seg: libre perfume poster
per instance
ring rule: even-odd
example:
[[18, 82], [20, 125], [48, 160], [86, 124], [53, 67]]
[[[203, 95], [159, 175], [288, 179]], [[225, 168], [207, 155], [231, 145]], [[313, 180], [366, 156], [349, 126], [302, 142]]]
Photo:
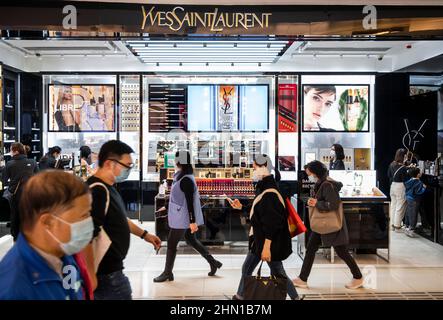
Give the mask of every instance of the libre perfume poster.
[[66, 132], [86, 132], [91, 131], [96, 132], [115, 131], [115, 114], [114, 105], [115, 89], [114, 85], [49, 85], [49, 131]]

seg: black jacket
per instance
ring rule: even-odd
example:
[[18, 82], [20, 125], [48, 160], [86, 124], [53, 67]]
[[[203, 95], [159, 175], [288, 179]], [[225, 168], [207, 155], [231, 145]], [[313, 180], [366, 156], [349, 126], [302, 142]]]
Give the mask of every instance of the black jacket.
[[330, 164], [329, 169], [332, 170], [345, 170], [345, 166], [343, 161], [341, 160], [334, 160], [336, 161], [331, 161]]
[[389, 166], [387, 174], [390, 182], [392, 185], [392, 182], [402, 183], [406, 182], [409, 178], [408, 173], [407, 174], [408, 167], [402, 164], [400, 164], [396, 162], [392, 162]]
[[[318, 208], [320, 212], [323, 211], [330, 211], [337, 210], [339, 207], [341, 199], [340, 198], [339, 192], [343, 186], [342, 182], [335, 181], [330, 178], [327, 180], [323, 180], [318, 182], [315, 186], [315, 190], [317, 201], [316, 208]], [[346, 222], [344, 218], [343, 222], [343, 226], [341, 230], [333, 233], [321, 235], [322, 242], [324, 246], [338, 246], [347, 245], [349, 242], [349, 237]]]
[[39, 163], [39, 169], [42, 171], [47, 169], [51, 169], [55, 168], [56, 162], [57, 162], [55, 158], [51, 155], [46, 154], [46, 155], [42, 157]]
[[26, 155], [16, 155], [7, 163], [4, 169], [2, 176], [2, 181], [3, 185], [9, 185], [8, 190], [12, 193], [14, 193], [21, 180], [31, 176], [38, 171], [37, 165], [34, 159], [27, 159]]
[[[287, 219], [287, 213], [280, 201], [278, 197], [275, 193], [267, 193], [262, 197], [261, 201], [256, 204], [254, 208], [254, 213], [251, 219], [251, 223], [254, 233], [250, 240], [250, 251], [261, 257], [262, 252], [265, 239], [271, 240], [271, 257], [272, 261], [282, 261], [289, 257], [292, 252], [292, 246]], [[274, 188], [278, 190], [275, 178], [271, 175], [264, 178], [256, 185], [256, 193], [259, 194], [267, 189]]]

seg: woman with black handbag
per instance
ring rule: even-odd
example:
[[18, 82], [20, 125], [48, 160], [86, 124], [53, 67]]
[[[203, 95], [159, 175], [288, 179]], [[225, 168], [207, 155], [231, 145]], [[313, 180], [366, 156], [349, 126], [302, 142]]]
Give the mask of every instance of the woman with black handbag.
[[[296, 287], [304, 288], [308, 288], [307, 281], [312, 268], [316, 253], [322, 243], [326, 247], [334, 247], [337, 254], [347, 265], [352, 273], [354, 279], [344, 286], [349, 289], [357, 289], [362, 287], [364, 280], [359, 268], [355, 261], [348, 251], [347, 246], [349, 242], [348, 230], [344, 219], [339, 192], [342, 187], [342, 183], [333, 180], [329, 177], [327, 168], [319, 161], [312, 161], [305, 166], [305, 170], [311, 181], [316, 183], [314, 189], [316, 196], [308, 200], [308, 205], [313, 215], [310, 214], [311, 235], [308, 242], [305, 256], [299, 277], [295, 278], [293, 282]], [[325, 225], [314, 225], [314, 218], [324, 219]], [[325, 220], [328, 216], [332, 216], [333, 220]], [[328, 232], [331, 230], [337, 230], [333, 232]], [[317, 217], [313, 216], [317, 213]], [[325, 232], [322, 231], [330, 229]]]
[[[251, 228], [249, 235], [249, 251], [242, 268], [242, 275], [237, 293], [233, 298], [235, 300], [243, 300], [245, 291], [245, 280], [249, 275], [250, 277], [260, 261], [266, 261], [270, 267], [271, 275], [285, 279], [287, 283], [287, 293], [291, 299], [296, 300], [300, 299], [292, 281], [288, 278], [284, 269], [282, 261], [289, 257], [292, 252], [292, 245], [288, 227], [287, 216], [283, 200], [278, 191], [277, 183], [270, 171], [274, 169], [278, 178], [280, 176], [277, 170], [273, 168], [271, 159], [266, 155], [260, 155], [253, 161], [253, 178], [256, 183], [256, 196], [253, 203], [250, 214]], [[243, 206], [238, 199], [232, 200], [228, 199], [231, 205], [235, 209], [242, 210]]]

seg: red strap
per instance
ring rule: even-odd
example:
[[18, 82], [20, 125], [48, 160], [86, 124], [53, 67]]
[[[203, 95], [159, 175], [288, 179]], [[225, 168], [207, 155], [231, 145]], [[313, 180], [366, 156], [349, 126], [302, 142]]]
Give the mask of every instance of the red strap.
[[91, 278], [88, 271], [85, 258], [83, 253], [81, 252], [79, 253], [78, 253], [73, 256], [80, 270], [80, 273], [83, 280], [83, 284], [84, 294], [85, 300], [94, 300], [94, 296], [92, 288], [92, 283]]

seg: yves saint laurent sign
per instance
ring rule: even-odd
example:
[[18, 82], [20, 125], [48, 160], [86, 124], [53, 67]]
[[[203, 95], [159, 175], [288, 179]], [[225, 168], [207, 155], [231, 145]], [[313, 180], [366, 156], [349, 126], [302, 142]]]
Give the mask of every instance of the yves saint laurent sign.
[[272, 13], [231, 12], [225, 12], [216, 7], [211, 12], [204, 12], [188, 11], [184, 8], [178, 6], [169, 11], [163, 11], [157, 10], [155, 6], [148, 8], [141, 6], [143, 21], [142, 19], [141, 29], [144, 30], [149, 27], [166, 27], [175, 32], [188, 28], [202, 28], [207, 29], [211, 32], [221, 32], [227, 29], [238, 28], [247, 30], [255, 28], [264, 29], [268, 29]]

